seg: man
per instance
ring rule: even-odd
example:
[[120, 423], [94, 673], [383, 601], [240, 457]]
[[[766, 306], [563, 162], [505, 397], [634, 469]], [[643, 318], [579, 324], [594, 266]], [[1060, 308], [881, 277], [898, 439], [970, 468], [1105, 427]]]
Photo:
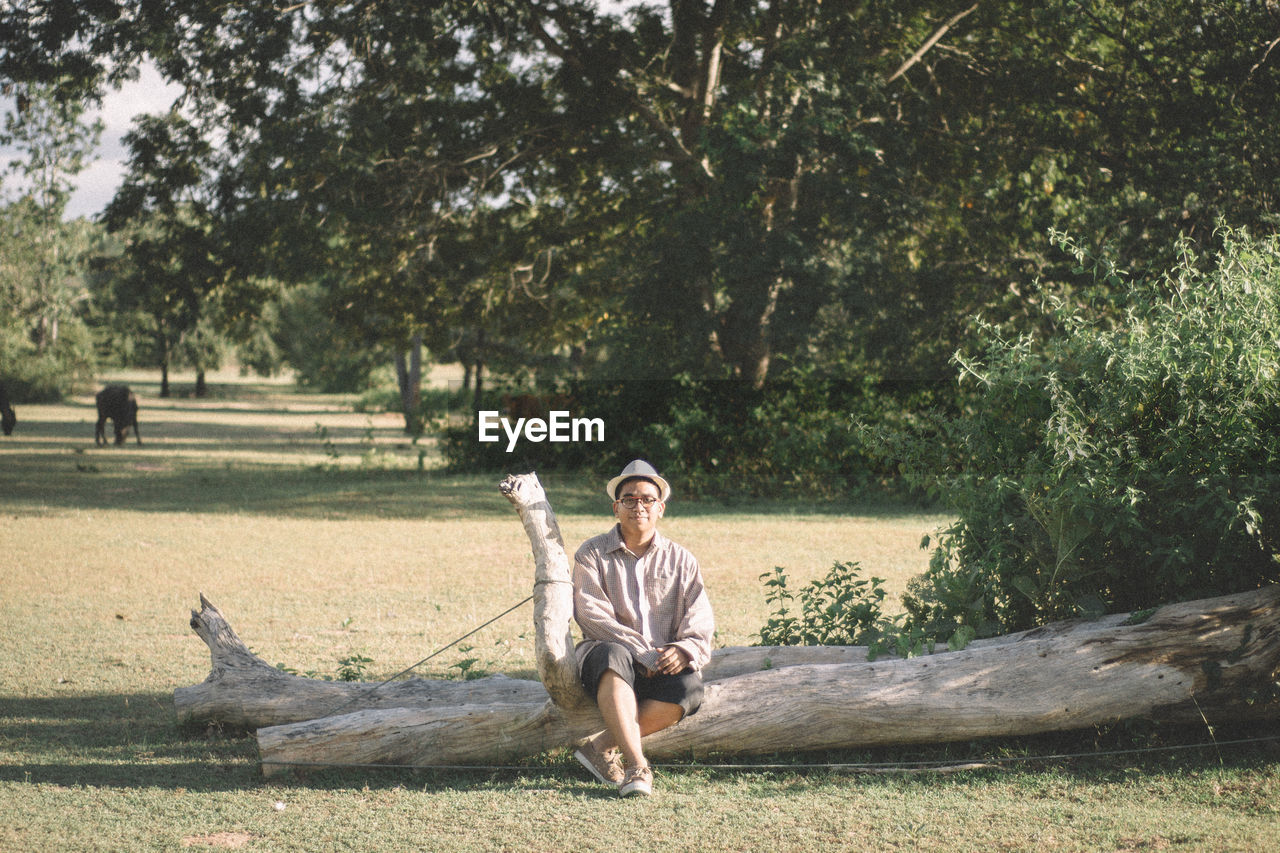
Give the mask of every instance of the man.
[[672, 489], [648, 462], [634, 459], [606, 487], [617, 523], [610, 531], [587, 540], [576, 552], [573, 578], [575, 617], [585, 639], [575, 647], [584, 688], [596, 701], [608, 728], [587, 739], [574, 755], [601, 782], [618, 785], [622, 796], [649, 795], [654, 777], [640, 746], [642, 737], [669, 727], [697, 710], [703, 695], [701, 668], [709, 661], [714, 620], [697, 561], [690, 552], [656, 531]]

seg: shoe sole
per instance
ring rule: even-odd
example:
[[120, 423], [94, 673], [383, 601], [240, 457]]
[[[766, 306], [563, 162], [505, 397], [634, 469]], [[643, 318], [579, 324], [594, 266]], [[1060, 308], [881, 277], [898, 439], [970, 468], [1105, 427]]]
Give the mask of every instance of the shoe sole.
[[575, 750], [574, 756], [579, 762], [584, 767], [600, 782], [607, 785], [612, 784], [616, 784], [605, 777], [585, 755], [581, 750]]
[[629, 786], [624, 786], [620, 788], [620, 795], [625, 798], [640, 796], [649, 796], [653, 793], [651, 787], [641, 784], [633, 784]]

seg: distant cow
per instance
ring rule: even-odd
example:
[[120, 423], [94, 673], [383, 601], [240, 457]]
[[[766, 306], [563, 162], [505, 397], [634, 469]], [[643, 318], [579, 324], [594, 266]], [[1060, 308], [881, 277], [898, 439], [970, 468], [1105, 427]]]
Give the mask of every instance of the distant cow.
[[16, 415], [10, 403], [7, 392], [3, 383], [0, 383], [0, 425], [5, 436], [11, 435], [17, 422]]
[[138, 410], [137, 398], [126, 385], [109, 385], [97, 393], [96, 397], [98, 416], [95, 433], [95, 444], [107, 445], [105, 434], [105, 422], [112, 419], [116, 444], [123, 444], [126, 440], [128, 431], [132, 426], [137, 444], [141, 444], [137, 418]]

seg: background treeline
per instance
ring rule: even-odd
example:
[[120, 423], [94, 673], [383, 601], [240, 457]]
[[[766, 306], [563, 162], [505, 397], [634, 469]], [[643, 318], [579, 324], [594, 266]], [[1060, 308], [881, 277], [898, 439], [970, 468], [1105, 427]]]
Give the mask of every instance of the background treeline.
[[[27, 396], [58, 394], [102, 360], [209, 369], [228, 355], [264, 373], [289, 367], [310, 387], [361, 392], [382, 381], [415, 433], [445, 411], [499, 408], [512, 396], [573, 399], [578, 414], [606, 419], [619, 458], [603, 458], [592, 448], [521, 444], [522, 464], [615, 466], [620, 457], [643, 452], [702, 494], [849, 494], [881, 489], [947, 499], [964, 517], [939, 550], [936, 589], [918, 597], [921, 618], [955, 586], [947, 614], [980, 626], [1026, 621], [1026, 614], [1160, 598], [1204, 587], [1170, 580], [1189, 563], [1253, 554], [1224, 586], [1274, 575], [1274, 511], [1259, 491], [1274, 469], [1275, 378], [1257, 366], [1247, 412], [1231, 408], [1231, 371], [1273, 346], [1274, 264], [1275, 232], [1280, 174], [1280, 7], [1270, 2], [939, 2], [460, 0], [288, 4], [100, 0], [9, 4], [0, 11], [0, 71], [23, 188], [7, 182], [0, 244], [0, 371]], [[128, 178], [99, 223], [62, 223], [68, 186], [94, 139], [82, 106], [145, 60], [184, 90], [173, 111], [134, 122]], [[1223, 290], [1246, 267], [1253, 307], [1200, 305], [1205, 317], [1239, 316], [1204, 371], [1230, 379], [1182, 382], [1201, 357], [1178, 306]], [[457, 467], [511, 466], [502, 445], [477, 445], [473, 426], [444, 426], [448, 459]], [[465, 364], [467, 387], [449, 400], [421, 399], [420, 370], [431, 359]], [[1202, 508], [1203, 534], [1193, 542], [1165, 525], [1169, 501]], [[1175, 335], [1185, 346], [1142, 351], [1166, 373], [1116, 373], [1154, 335]], [[1100, 576], [1099, 560], [1169, 575], [1137, 586]], [[1233, 447], [1231, 460], [1205, 461], [1185, 448]], [[1061, 463], [1108, 459], [1087, 474]], [[1245, 544], [1220, 547], [1224, 525]], [[1088, 594], [1063, 586], [1078, 575]]]

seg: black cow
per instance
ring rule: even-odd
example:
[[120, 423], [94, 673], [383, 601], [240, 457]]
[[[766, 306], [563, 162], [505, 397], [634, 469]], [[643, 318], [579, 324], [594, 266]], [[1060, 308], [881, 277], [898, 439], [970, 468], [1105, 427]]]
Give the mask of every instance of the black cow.
[[11, 435], [17, 422], [16, 415], [10, 403], [4, 384], [0, 381], [0, 425], [5, 436]]
[[137, 418], [138, 410], [137, 398], [126, 385], [109, 385], [97, 393], [96, 397], [98, 416], [95, 433], [95, 444], [107, 444], [105, 436], [105, 424], [108, 419], [112, 419], [116, 445], [123, 444], [126, 440], [129, 428], [133, 428], [137, 444], [141, 444]]

